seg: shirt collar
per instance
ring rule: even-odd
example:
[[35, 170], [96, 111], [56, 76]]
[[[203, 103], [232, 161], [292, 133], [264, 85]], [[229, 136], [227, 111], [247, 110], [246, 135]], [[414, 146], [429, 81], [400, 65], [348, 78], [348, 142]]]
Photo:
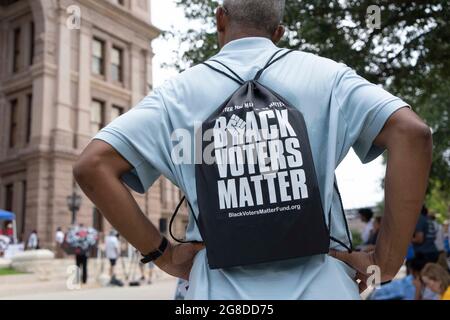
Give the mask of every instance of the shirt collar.
[[235, 40], [231, 41], [224, 46], [222, 48], [220, 52], [225, 52], [238, 50], [259, 49], [268, 49], [276, 47], [274, 43], [270, 39], [262, 37], [246, 37]]

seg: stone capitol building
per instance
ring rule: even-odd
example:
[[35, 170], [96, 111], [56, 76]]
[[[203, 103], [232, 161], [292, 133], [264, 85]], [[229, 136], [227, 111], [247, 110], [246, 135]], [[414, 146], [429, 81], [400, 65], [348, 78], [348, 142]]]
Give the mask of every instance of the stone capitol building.
[[[62, 227], [65, 232], [70, 225], [72, 217], [67, 198], [75, 192], [82, 196], [81, 206], [75, 220], [106, 234], [111, 227], [76, 184], [72, 175], [72, 166], [77, 157], [98, 130], [139, 102], [152, 89], [152, 56], [151, 42], [161, 31], [152, 25], [150, 17], [150, 0], [0, 0], [0, 209], [15, 212], [18, 239], [26, 240], [32, 230], [37, 230], [41, 247], [53, 248], [56, 227]], [[160, 178], [145, 195], [133, 193], [142, 210], [163, 233], [167, 232], [170, 216], [181, 196], [180, 191], [166, 179]], [[175, 226], [176, 234], [182, 236], [188, 218], [184, 212], [177, 219]], [[5, 227], [4, 222], [0, 220], [0, 229]]]

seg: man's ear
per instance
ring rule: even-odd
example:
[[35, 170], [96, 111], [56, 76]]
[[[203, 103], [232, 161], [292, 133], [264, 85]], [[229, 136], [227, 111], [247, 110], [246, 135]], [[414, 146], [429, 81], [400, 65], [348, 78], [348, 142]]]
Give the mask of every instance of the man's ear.
[[224, 8], [220, 6], [219, 6], [216, 11], [216, 18], [217, 30], [219, 33], [225, 31], [226, 19], [226, 12]]
[[280, 41], [283, 36], [285, 32], [285, 27], [282, 25], [278, 25], [277, 29], [276, 29], [271, 38], [272, 42], [276, 44]]

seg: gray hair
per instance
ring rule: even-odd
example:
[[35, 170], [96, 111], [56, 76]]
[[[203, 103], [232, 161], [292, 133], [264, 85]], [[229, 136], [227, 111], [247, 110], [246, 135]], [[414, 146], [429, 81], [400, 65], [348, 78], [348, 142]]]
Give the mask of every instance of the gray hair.
[[232, 24], [233, 23], [245, 27], [263, 30], [270, 34], [272, 34], [283, 20], [285, 7], [285, 0], [223, 0], [223, 6], [226, 10]]

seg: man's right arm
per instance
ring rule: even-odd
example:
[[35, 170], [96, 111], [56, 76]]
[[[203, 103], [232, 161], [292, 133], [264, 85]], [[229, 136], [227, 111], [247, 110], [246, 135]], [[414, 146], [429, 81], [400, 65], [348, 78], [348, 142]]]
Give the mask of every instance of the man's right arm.
[[[139, 251], [146, 254], [155, 250], [159, 247], [162, 238], [158, 230], [144, 214], [128, 189], [121, 181], [121, 176], [132, 169], [131, 165], [113, 148], [108, 144], [100, 140], [93, 140], [85, 149], [74, 166], [74, 177], [84, 192], [116, 230]], [[188, 277], [194, 256], [203, 246], [186, 244], [174, 246], [169, 245], [163, 255], [155, 261], [156, 265], [168, 273], [177, 277], [184, 278]]]

